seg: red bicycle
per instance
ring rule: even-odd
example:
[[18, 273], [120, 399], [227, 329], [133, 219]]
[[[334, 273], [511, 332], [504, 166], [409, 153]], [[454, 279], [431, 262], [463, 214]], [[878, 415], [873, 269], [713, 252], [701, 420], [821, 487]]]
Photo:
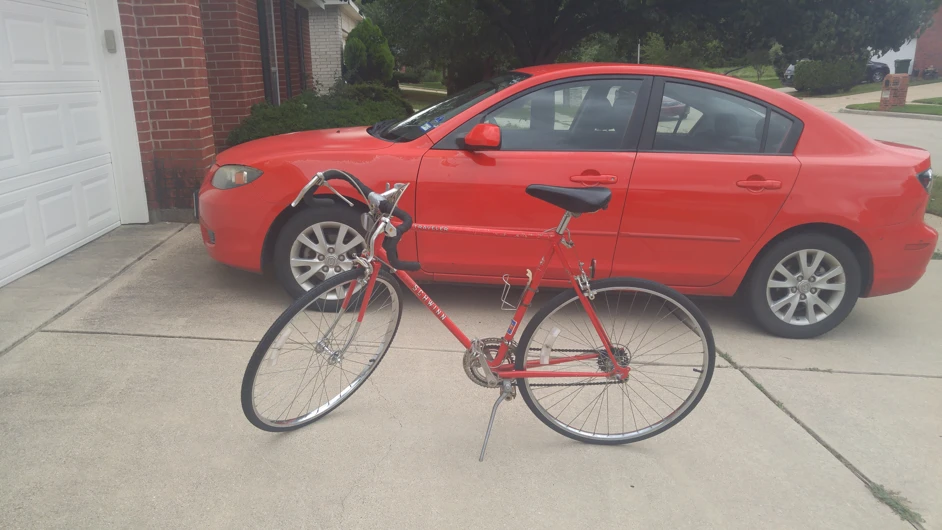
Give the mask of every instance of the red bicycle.
[[[557, 228], [540, 232], [413, 224], [411, 216], [396, 205], [408, 186], [400, 184], [377, 194], [352, 175], [333, 169], [316, 175], [300, 192], [294, 203], [311, 200], [322, 185], [353, 207], [352, 203], [327, 182], [344, 178], [363, 196], [370, 210], [362, 216], [369, 244], [362, 254], [353, 258], [359, 266], [322, 282], [293, 303], [271, 326], [252, 355], [244, 375], [241, 398], [245, 417], [260, 429], [277, 432], [297, 429], [324, 417], [351, 396], [375, 370], [390, 347], [400, 324], [403, 299], [400, 283], [436, 316], [467, 350], [462, 361], [467, 377], [480, 386], [500, 389], [500, 395], [493, 405], [480, 457], [482, 461], [499, 404], [515, 397], [518, 388], [529, 408], [545, 424], [565, 436], [588, 443], [619, 444], [642, 440], [666, 431], [690, 413], [708, 388], [715, 365], [714, 341], [710, 327], [697, 307], [685, 296], [664, 285], [642, 279], [618, 278], [590, 281], [576, 255], [568, 226], [573, 218], [606, 208], [612, 193], [604, 187], [574, 188], [530, 185], [526, 193], [566, 210]], [[396, 246], [405, 232], [412, 229], [545, 240], [548, 247], [523, 289], [506, 332], [499, 338], [470, 339], [406, 272], [420, 269], [419, 263], [400, 261]], [[549, 300], [528, 323], [518, 344], [515, 335], [553, 257], [560, 257], [573, 287]], [[328, 240], [306, 242], [325, 266], [345, 256], [336, 255]], [[510, 283], [506, 284], [502, 301], [506, 304]]]

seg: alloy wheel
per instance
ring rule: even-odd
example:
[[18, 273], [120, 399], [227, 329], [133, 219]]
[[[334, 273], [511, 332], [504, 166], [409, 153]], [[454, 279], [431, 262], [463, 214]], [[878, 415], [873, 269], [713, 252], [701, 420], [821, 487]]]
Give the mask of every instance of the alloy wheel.
[[[309, 291], [317, 284], [338, 274], [353, 269], [354, 259], [364, 247], [365, 241], [361, 234], [352, 227], [340, 222], [325, 221], [308, 226], [297, 236], [290, 249], [290, 265], [292, 274], [300, 286]], [[336, 299], [336, 294], [330, 292], [325, 298]]]
[[822, 250], [812, 249], [804, 249], [792, 253], [784, 257], [773, 269], [767, 281], [766, 298], [772, 312], [781, 320], [792, 325], [802, 326], [815, 324], [827, 318], [838, 308], [844, 297], [847, 279], [842, 265], [833, 255]]

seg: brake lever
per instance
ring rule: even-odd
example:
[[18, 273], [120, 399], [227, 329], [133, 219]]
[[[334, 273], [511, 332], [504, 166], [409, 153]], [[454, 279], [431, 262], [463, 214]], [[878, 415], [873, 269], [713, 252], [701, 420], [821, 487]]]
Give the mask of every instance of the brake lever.
[[352, 202], [342, 195], [335, 189], [325, 180], [324, 185], [333, 193], [342, 200], [349, 206], [352, 207], [354, 206]]
[[318, 172], [300, 191], [296, 198], [292, 201], [291, 206], [296, 207], [311, 188], [315, 186], [325, 185], [329, 190], [340, 198], [352, 208], [354, 204], [350, 201], [331, 186], [321, 172]]

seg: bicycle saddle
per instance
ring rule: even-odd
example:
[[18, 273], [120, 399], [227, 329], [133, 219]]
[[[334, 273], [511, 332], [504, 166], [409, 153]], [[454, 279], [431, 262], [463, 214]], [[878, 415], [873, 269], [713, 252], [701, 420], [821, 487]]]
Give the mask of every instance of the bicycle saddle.
[[529, 195], [564, 209], [569, 212], [578, 214], [594, 212], [607, 207], [611, 199], [611, 190], [603, 187], [573, 188], [535, 184], [527, 186], [526, 191]]

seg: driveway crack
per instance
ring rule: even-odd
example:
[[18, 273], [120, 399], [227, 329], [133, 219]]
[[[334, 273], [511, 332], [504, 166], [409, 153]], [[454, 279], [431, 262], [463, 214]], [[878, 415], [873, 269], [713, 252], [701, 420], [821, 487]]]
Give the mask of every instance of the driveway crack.
[[725, 360], [764, 395], [850, 471], [863, 483], [877, 500], [887, 506], [903, 520], [911, 525], [917, 530], [924, 530], [924, 519], [921, 514], [912, 509], [908, 500], [896, 491], [886, 489], [883, 485], [874, 482], [865, 474], [801, 420], [749, 373], [746, 368], [740, 365], [728, 354], [717, 349], [717, 354]]

